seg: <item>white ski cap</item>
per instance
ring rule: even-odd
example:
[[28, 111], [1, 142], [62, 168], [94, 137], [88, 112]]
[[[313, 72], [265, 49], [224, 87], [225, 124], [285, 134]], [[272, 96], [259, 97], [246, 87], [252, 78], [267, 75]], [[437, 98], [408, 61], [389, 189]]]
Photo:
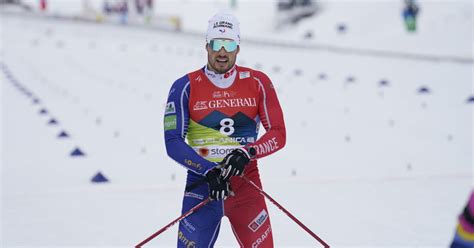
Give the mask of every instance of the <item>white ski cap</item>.
[[208, 27], [206, 35], [206, 41], [208, 42], [213, 39], [220, 38], [233, 40], [240, 44], [240, 33], [239, 22], [235, 16], [229, 13], [221, 12], [216, 14], [209, 20]]

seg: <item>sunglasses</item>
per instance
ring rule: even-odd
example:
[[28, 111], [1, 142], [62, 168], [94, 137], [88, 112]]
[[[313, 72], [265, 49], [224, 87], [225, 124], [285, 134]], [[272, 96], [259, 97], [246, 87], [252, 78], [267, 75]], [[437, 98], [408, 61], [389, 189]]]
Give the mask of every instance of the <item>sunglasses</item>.
[[216, 39], [214, 39], [209, 42], [209, 45], [212, 50], [217, 52], [218, 51], [223, 47], [227, 52], [234, 52], [237, 48], [238, 46], [236, 41], [232, 40]]

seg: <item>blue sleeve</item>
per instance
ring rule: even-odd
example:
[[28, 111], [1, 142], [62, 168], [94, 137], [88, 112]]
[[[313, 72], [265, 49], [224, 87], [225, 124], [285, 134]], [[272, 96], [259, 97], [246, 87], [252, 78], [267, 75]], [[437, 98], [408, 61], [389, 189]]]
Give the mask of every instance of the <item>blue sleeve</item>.
[[189, 111], [188, 106], [190, 90], [190, 82], [187, 75], [174, 82], [174, 83], [169, 93], [164, 116], [164, 131], [165, 143], [168, 156], [191, 171], [202, 175], [217, 165], [203, 158], [191, 147], [184, 141], [187, 133], [189, 121]]

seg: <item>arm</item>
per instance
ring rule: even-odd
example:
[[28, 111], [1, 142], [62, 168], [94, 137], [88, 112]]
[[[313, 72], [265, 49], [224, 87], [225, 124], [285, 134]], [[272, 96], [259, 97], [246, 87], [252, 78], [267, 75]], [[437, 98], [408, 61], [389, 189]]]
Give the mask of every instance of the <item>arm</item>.
[[258, 139], [255, 143], [249, 144], [242, 148], [238, 148], [234, 150], [225, 157], [220, 164], [223, 168], [220, 175], [226, 180], [233, 176], [240, 176], [244, 171], [245, 166], [250, 162], [251, 158], [258, 159], [269, 155], [279, 150], [285, 146], [286, 140], [286, 133], [283, 115], [275, 90], [269, 78], [262, 72], [255, 71], [254, 76], [259, 85], [259, 102], [258, 115], [266, 131], [264, 135]]
[[255, 71], [254, 75], [259, 84], [259, 116], [266, 133], [253, 144], [249, 145], [256, 149], [256, 153], [255, 158], [258, 159], [269, 155], [279, 150], [285, 146], [286, 142], [286, 130], [282, 111], [273, 85], [268, 76], [261, 72]]
[[189, 170], [202, 175], [216, 166], [216, 164], [206, 160], [199, 155], [185, 142], [189, 121], [189, 114], [188, 105], [190, 89], [189, 77], [185, 76], [175, 81], [169, 93], [164, 118], [164, 131], [165, 143], [168, 156]]

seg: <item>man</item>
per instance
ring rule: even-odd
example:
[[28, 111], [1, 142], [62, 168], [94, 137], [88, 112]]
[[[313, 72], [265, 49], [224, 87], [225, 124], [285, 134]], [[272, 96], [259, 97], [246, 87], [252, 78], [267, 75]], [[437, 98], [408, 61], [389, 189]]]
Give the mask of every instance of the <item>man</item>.
[[415, 2], [414, 0], [405, 0], [405, 7], [403, 10], [403, 16], [405, 24], [407, 31], [411, 32], [415, 32], [416, 30], [417, 16], [419, 11], [419, 7], [418, 6]]
[[474, 191], [472, 191], [469, 199], [463, 211], [460, 215], [458, 219], [458, 223], [454, 237], [454, 238], [449, 248], [470, 248], [474, 247]]
[[[175, 81], [169, 93], [164, 119], [165, 141], [168, 155], [188, 170], [187, 185], [199, 185], [184, 193], [182, 212], [185, 212], [209, 197], [213, 200], [180, 222], [178, 237], [178, 247], [213, 247], [218, 235], [222, 216], [227, 216], [237, 240], [242, 247], [273, 247], [272, 231], [267, 208], [263, 196], [240, 176], [244, 176], [261, 187], [257, 164], [257, 160], [273, 153], [285, 146], [286, 134], [282, 111], [272, 82], [264, 73], [235, 65], [236, 57], [240, 50], [240, 33], [238, 20], [232, 14], [220, 13], [210, 19], [207, 31], [205, 48], [208, 54], [207, 66], [188, 74]], [[257, 140], [260, 123], [265, 127], [266, 133]]]

